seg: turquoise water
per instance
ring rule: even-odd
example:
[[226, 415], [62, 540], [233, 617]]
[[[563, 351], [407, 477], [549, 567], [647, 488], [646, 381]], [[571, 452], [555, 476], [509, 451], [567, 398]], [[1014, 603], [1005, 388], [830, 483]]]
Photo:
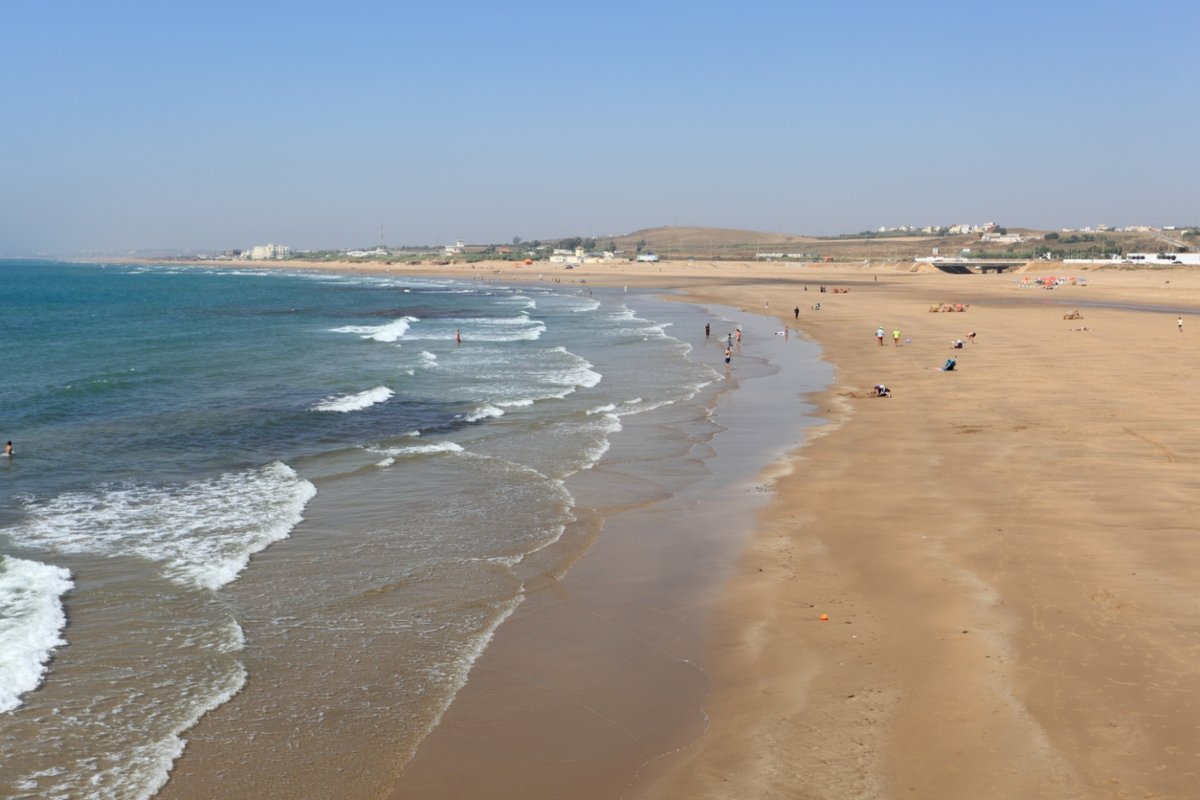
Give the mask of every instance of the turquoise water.
[[[215, 710], [234, 718], [248, 754], [281, 730], [305, 732], [287, 746], [324, 753], [343, 743], [353, 759], [364, 735], [382, 741], [400, 763], [437, 721], [496, 629], [520, 602], [530, 573], [560, 568], [543, 563], [569, 526], [582, 527], [568, 479], [602, 460], [616, 434], [639, 419], [635, 456], [686, 449], [719, 430], [709, 415], [723, 384], [719, 344], [692, 344], [707, 317], [696, 307], [586, 288], [247, 270], [10, 262], [0, 264], [8, 311], [0, 322], [0, 439], [13, 439], [17, 455], [0, 463], [0, 688], [0, 795], [16, 798], [154, 796], [168, 780], [193, 725]], [[323, 709], [356, 700], [364, 685], [380, 686], [366, 705], [332, 722]]]
[[[506, 359], [548, 350], [535, 342], [541, 326], [527, 315], [529, 301], [504, 290], [448, 290], [435, 282], [398, 282], [259, 273], [10, 263], [0, 267], [9, 310], [0, 321], [4, 380], [0, 385], [1, 435], [18, 440], [22, 471], [0, 489], [7, 510], [14, 492], [51, 493], [104, 480], [138, 479], [152, 473], [160, 480], [183, 479], [305, 455], [409, 431], [445, 431], [463, 423], [462, 414], [472, 411], [471, 400], [443, 397], [428, 387], [439, 375], [426, 360], [451, 346], [455, 327], [462, 329], [470, 344], [466, 351]], [[386, 386], [401, 396], [351, 413], [314, 413], [321, 403]]]
[[[723, 337], [740, 319], [758, 356], [737, 352], [736, 381], [783, 379], [765, 401], [790, 424], [801, 425], [788, 399], [829, 381], [812, 345], [775, 335], [770, 320], [579, 284], [453, 280], [219, 268], [0, 262], [7, 312], [0, 320], [0, 440], [13, 440], [16, 456], [0, 460], [0, 753], [0, 796], [15, 798], [137, 798], [302, 788], [310, 796], [378, 796], [437, 723], [498, 628], [524, 600], [528, 586], [562, 574], [603, 529], [599, 508], [690, 495], [722, 505], [726, 490], [706, 466], [714, 436], [728, 436], [731, 471], [749, 481], [768, 453], [792, 440], [780, 430], [747, 423], [741, 433], [723, 429], [717, 407], [736, 384], [722, 365]], [[751, 393], [727, 417], [754, 414]], [[574, 496], [584, 475], [589, 504]]]

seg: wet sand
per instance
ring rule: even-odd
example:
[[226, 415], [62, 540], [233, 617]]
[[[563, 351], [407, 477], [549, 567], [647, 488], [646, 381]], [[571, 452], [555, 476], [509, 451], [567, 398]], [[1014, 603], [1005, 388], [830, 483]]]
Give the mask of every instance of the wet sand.
[[[496, 265], [502, 280], [546, 279], [687, 290], [693, 300], [724, 302], [791, 320], [791, 308], [837, 370], [836, 384], [815, 399], [826, 423], [796, 450], [747, 530], [748, 546], [721, 565], [730, 578], [708, 597], [693, 598], [673, 576], [629, 570], [634, 543], [616, 514], [588, 554], [505, 624], [439, 727], [401, 777], [392, 797], [894, 798], [1188, 798], [1200, 795], [1200, 548], [1195, 521], [1200, 501], [1200, 384], [1194, 367], [1200, 326], [1200, 274], [1181, 270], [1090, 270], [1087, 286], [1019, 289], [1016, 275], [942, 275], [895, 265], [849, 268], [696, 263], [583, 268], [570, 272]], [[665, 646], [655, 619], [691, 614], [704, 616], [703, 633]], [[647, 585], [683, 594], [675, 607], [645, 606], [636, 596]], [[459, 277], [495, 275], [489, 268], [435, 269]], [[965, 313], [928, 313], [941, 303], [967, 303]], [[879, 381], [896, 391], [888, 400], [867, 396]], [[949, 344], [972, 330], [977, 338], [957, 352]], [[954, 373], [935, 369], [951, 354], [960, 360]], [[818, 294], [820, 285], [851, 288], [847, 294]], [[877, 325], [890, 332], [884, 347], [875, 342]], [[711, 521], [686, 520], [700, 531]], [[1083, 319], [1062, 319], [1076, 307]]]
[[[738, 315], [746, 334], [712, 424], [705, 416], [670, 423], [680, 435], [643, 430], [651, 422], [632, 417], [598, 466], [567, 481], [581, 508], [591, 508], [604, 524], [577, 562], [555, 575], [537, 575], [537, 564], [523, 565], [530, 579], [527, 600], [501, 628], [444, 717], [402, 772], [392, 798], [606, 798], [622, 796], [643, 770], [700, 738], [708, 724], [704, 705], [710, 686], [705, 660], [708, 625], [719, 587], [729, 578], [755, 517], [769, 499], [762, 471], [798, 443], [809, 412], [799, 399], [829, 378], [826, 372], [801, 369], [815, 355], [811, 343], [774, 336], [774, 327], [764, 316]], [[641, 438], [668, 435], [687, 447], [653, 462], [626, 459]], [[710, 361], [720, 355], [716, 334], [708, 344]], [[699, 324], [693, 336], [673, 330], [705, 348]], [[708, 441], [689, 446], [707, 428]]]

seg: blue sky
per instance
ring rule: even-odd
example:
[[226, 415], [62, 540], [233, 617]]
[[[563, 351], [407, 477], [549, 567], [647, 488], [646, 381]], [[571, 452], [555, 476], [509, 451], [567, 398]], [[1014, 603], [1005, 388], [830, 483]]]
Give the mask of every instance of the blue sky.
[[167, 2], [8, 0], [0, 6], [0, 255], [150, 248], [221, 249], [276, 241], [300, 248], [370, 246], [383, 234], [389, 244], [500, 241], [620, 233], [658, 225], [700, 225], [826, 235], [886, 225], [997, 221], [1014, 227], [1200, 223], [1200, 65], [1192, 42], [1200, 26], [1200, 2], [1068, 3], [626, 2]]

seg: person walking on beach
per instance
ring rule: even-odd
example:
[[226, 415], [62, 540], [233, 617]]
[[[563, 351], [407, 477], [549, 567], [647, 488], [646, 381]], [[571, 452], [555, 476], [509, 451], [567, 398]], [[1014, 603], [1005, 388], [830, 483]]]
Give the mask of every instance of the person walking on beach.
[[879, 346], [883, 346], [884, 340], [885, 332], [881, 325], [876, 329], [876, 336]]
[[900, 343], [900, 329], [894, 329], [893, 332], [894, 345], [898, 347]]
[[1183, 327], [1183, 321], [1181, 316], [1177, 318], [1177, 327], [1179, 332], [1182, 333]]
[[799, 309], [797, 305], [794, 309], [794, 318], [798, 321]]

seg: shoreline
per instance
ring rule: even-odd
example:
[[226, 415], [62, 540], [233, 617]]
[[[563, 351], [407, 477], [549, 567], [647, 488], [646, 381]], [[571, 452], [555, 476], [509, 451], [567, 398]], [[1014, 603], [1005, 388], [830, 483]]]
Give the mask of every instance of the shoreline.
[[[375, 796], [395, 780], [395, 796], [446, 796], [460, 786], [468, 797], [495, 782], [513, 762], [487, 735], [502, 725], [522, 764], [563, 744], [571, 748], [557, 773], [549, 757], [537, 771], [518, 767], [504, 782], [524, 781], [535, 789], [553, 780], [574, 788], [584, 759], [594, 768], [591, 797], [607, 797], [620, 790], [644, 762], [690, 742], [704, 725], [702, 706], [708, 683], [700, 658], [708, 608], [751, 527], [749, 511], [769, 498], [755, 477], [765, 462], [784, 458], [788, 441], [780, 441], [779, 430], [801, 426], [796, 418], [761, 426], [762, 405], [771, 411], [778, 391], [794, 397], [820, 383], [788, 388], [808, 371], [784, 367], [771, 351], [786, 350], [789, 362], [806, 363], [814, 358], [812, 343], [776, 336], [772, 318], [716, 304], [677, 303], [655, 291], [632, 291], [625, 297], [639, 314], [675, 326], [672, 332], [697, 349], [700, 363], [719, 364], [722, 317], [746, 329], [746, 352], [735, 360], [734, 377], [717, 397], [739, 398], [730, 414], [745, 417], [737, 426], [744, 442], [722, 432], [715, 457], [709, 439], [720, 425], [711, 419], [713, 396], [701, 404], [679, 403], [677, 412], [629, 416], [602, 464], [568, 480], [581, 519], [558, 542], [519, 567], [529, 588], [525, 601], [494, 632], [465, 683], [402, 772], [386, 741], [345, 743], [357, 756], [376, 762], [383, 779], [374, 793], [347, 792], [347, 796]], [[236, 772], [220, 768], [222, 741], [260, 729], [262, 738], [287, 735], [250, 718], [239, 728], [236, 718], [261, 700], [261, 691], [223, 707], [200, 723], [160, 796], [180, 796], [224, 781]], [[664, 453], [655, 460], [638, 459], [639, 441], [664, 440]], [[275, 686], [270, 669], [251, 669], [251, 685]], [[483, 725], [483, 741], [462, 741], [464, 729]], [[756, 408], [749, 385], [773, 385]], [[287, 561], [284, 550], [266, 552], [259, 562]], [[706, 318], [715, 324], [712, 341], [702, 337]], [[251, 597], [256, 591], [248, 580], [236, 587]], [[314, 509], [312, 525], [330, 524]], [[387, 675], [385, 652], [375, 673]], [[794, 405], [773, 410], [792, 417]], [[596, 546], [599, 517], [605, 529]], [[533, 796], [523, 788], [510, 796]], [[477, 769], [464, 769], [464, 757]], [[538, 704], [541, 718], [529, 711]], [[375, 696], [387, 697], [386, 685]]]
[[[738, 384], [723, 390], [711, 422], [721, 428], [682, 450], [645, 463], [625, 461], [622, 437], [639, 437], [636, 427], [616, 435], [606, 460], [567, 483], [584, 508], [594, 509], [603, 526], [578, 560], [560, 575], [534, 577], [525, 601], [495, 635], [437, 728], [427, 735], [388, 797], [545, 797], [606, 798], [622, 795], [647, 765], [694, 742], [708, 724], [703, 706], [709, 686], [704, 642], [714, 601], [750, 531], [753, 513], [769, 500], [761, 475], [786, 457], [778, 435], [786, 425], [799, 436], [803, 420], [793, 417], [795, 406], [777, 403], [777, 398], [806, 391], [793, 384], [819, 385], [824, 382], [793, 367], [812, 357], [812, 344], [774, 336], [770, 318], [711, 303], [688, 305], [740, 322], [746, 333], [746, 351], [732, 373]], [[661, 475], [689, 475], [666, 497], [646, 491]], [[764, 418], [771, 435], [762, 437]]]
[[[1200, 705], [1189, 689], [1198, 679], [1200, 548], [1189, 536], [1197, 510], [1195, 466], [1200, 459], [1200, 384], [1190, 367], [1200, 318], [1200, 273], [1185, 269], [1087, 270], [1089, 286], [1020, 290], [1009, 275], [951, 276], [882, 265], [859, 268], [748, 264], [666, 264], [563, 271], [496, 268], [503, 281], [566, 279], [597, 285], [674, 289], [690, 302], [717, 302], [753, 310], [768, 302], [780, 321], [798, 304], [804, 329], [838, 371], [833, 388], [814, 397], [825, 420], [788, 459], [715, 606], [704, 659], [711, 685], [703, 705], [709, 723], [702, 735], [643, 770], [627, 796], [647, 798], [804, 796], [961, 798], [1192, 797], [1200, 790], [1195, 733]], [[461, 265], [395, 273], [485, 279], [491, 276]], [[902, 347], [876, 345], [875, 326], [903, 331]], [[967, 303], [967, 313], [927, 313], [931, 303]], [[1083, 320], [1065, 320], [1062, 302], [1077, 298], [1081, 301]], [[865, 396], [877, 381], [895, 389], [890, 400]], [[948, 343], [973, 329], [979, 337], [957, 352]], [[953, 352], [961, 362], [953, 374], [935, 370]], [[819, 284], [850, 287], [848, 294], [814, 294]]]
[[[694, 302], [715, 300], [754, 310], [768, 302], [782, 321], [793, 304], [801, 307], [803, 327], [838, 370], [834, 387], [816, 398], [828, 421], [791, 458], [717, 606], [706, 661], [713, 686], [704, 705], [710, 724], [701, 738], [643, 771], [628, 797], [711, 798], [779, 796], [977, 798], [1193, 797], [1200, 790], [1195, 733], [1200, 704], [1188, 688], [1198, 680], [1200, 549], [1188, 535], [1198, 510], [1194, 466], [1200, 459], [1200, 383], [1188, 366], [1195, 351], [1188, 336], [1200, 322], [1200, 270], [1085, 270], [1089, 285], [1025, 290], [1012, 275], [948, 275], [889, 265], [850, 269], [738, 264], [666, 264], [631, 270], [576, 270], [571, 279], [593, 283], [672, 287]], [[877, 347], [875, 326], [900, 327], [904, 346]], [[898, 394], [887, 400], [866, 397], [874, 382], [888, 383]], [[965, 303], [966, 313], [930, 313], [933, 303]], [[1075, 299], [1086, 302], [1082, 320], [1063, 319]], [[974, 329], [980, 335], [961, 352], [948, 346]], [[954, 374], [935, 369], [952, 353], [961, 360]], [[848, 294], [812, 294], [821, 285], [849, 287]], [[1173, 315], [1189, 320], [1178, 331]]]

